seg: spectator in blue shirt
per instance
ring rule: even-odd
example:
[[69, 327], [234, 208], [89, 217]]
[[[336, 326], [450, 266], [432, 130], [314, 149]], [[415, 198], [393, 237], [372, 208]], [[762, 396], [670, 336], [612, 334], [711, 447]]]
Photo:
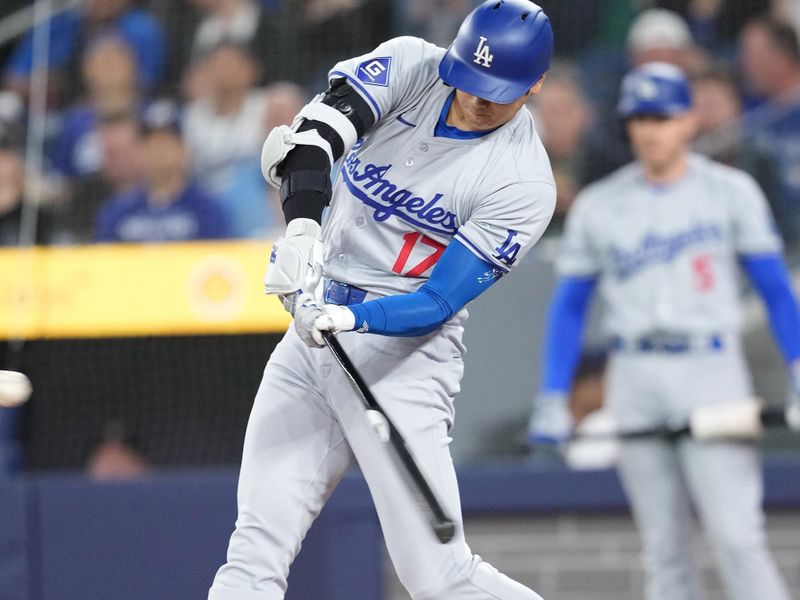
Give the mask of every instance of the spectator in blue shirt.
[[69, 190], [68, 199], [65, 206], [65, 224], [68, 228], [74, 241], [78, 243], [91, 243], [94, 239], [95, 220], [100, 206], [111, 197], [129, 194], [141, 185], [142, 142], [141, 129], [138, 115], [118, 114], [104, 118], [99, 124], [97, 130], [102, 166], [100, 171], [89, 176], [80, 178]]
[[132, 191], [115, 196], [103, 205], [98, 214], [95, 236], [97, 242], [167, 242], [225, 238], [228, 233], [225, 215], [208, 194], [189, 178], [186, 152], [180, 133], [178, 112], [174, 105], [166, 101], [154, 102], [145, 112], [142, 125], [144, 133], [142, 166], [143, 184]]
[[[131, 7], [129, 0], [86, 0], [80, 9], [60, 13], [41, 26], [49, 28], [49, 67], [51, 72], [50, 90], [60, 98], [71, 91], [71, 82], [76, 79], [79, 58], [83, 49], [96, 37], [113, 33], [122, 37], [134, 51], [140, 83], [145, 90], [153, 90], [161, 79], [166, 61], [165, 35], [160, 23], [146, 11]], [[18, 45], [10, 59], [4, 74], [6, 85], [15, 89], [27, 97], [29, 79], [33, 69], [33, 32], [29, 32]]]
[[82, 81], [86, 92], [86, 97], [66, 111], [51, 157], [53, 165], [60, 173], [70, 179], [91, 175], [100, 171], [102, 167], [102, 155], [99, 137], [99, 125], [102, 121], [124, 115], [136, 115], [140, 109], [140, 98], [135, 59], [132, 48], [120, 36], [106, 36], [93, 42], [83, 53], [81, 68]]
[[781, 200], [775, 205], [776, 219], [789, 249], [794, 251], [800, 248], [800, 141], [800, 53], [797, 34], [790, 25], [769, 19], [760, 19], [748, 24], [743, 31], [740, 41], [740, 57], [745, 90], [754, 96], [754, 106], [744, 115], [748, 134], [755, 139], [756, 146], [772, 155], [777, 165]]

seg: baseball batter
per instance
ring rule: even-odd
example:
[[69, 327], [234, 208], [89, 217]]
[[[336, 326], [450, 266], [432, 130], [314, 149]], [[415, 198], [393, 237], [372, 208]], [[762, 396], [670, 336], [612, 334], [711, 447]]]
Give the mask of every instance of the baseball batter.
[[[800, 429], [800, 315], [781, 253], [783, 249], [762, 192], [749, 175], [688, 152], [695, 127], [688, 82], [679, 69], [664, 63], [649, 63], [632, 72], [624, 79], [618, 108], [638, 160], [584, 190], [569, 214], [558, 266], [560, 281], [550, 308], [542, 381], [529, 428], [532, 442], [561, 442], [571, 434], [572, 422], [565, 401], [578, 353], [587, 305], [596, 288], [604, 303], [606, 328], [613, 342], [605, 396], [622, 432], [684, 426], [698, 407], [724, 407], [753, 396], [740, 342], [737, 264], [741, 266], [766, 303], [774, 335], [788, 366], [794, 388], [787, 409], [787, 421]], [[692, 556], [692, 503], [709, 537], [730, 600], [788, 600], [789, 596], [766, 546], [761, 505], [762, 487], [758, 450], [754, 441], [699, 441], [685, 436], [674, 441], [656, 438], [623, 442], [619, 468], [643, 542], [649, 600], [695, 600], [702, 598], [699, 573]]]
[[[536, 600], [540, 596], [497, 571], [471, 552], [461, 530], [459, 493], [449, 448], [455, 397], [463, 372], [462, 326], [467, 316], [464, 306], [511, 270], [540, 237], [553, 214], [555, 191], [550, 165], [524, 101], [541, 88], [552, 55], [552, 29], [540, 7], [524, 0], [491, 0], [470, 13], [448, 51], [409, 36], [388, 41], [369, 54], [336, 64], [329, 74], [330, 88], [300, 111], [292, 126], [273, 129], [263, 146], [262, 169], [268, 181], [279, 187], [288, 224], [285, 236], [275, 244], [265, 278], [267, 292], [280, 295], [296, 320], [268, 361], [247, 428], [238, 491], [238, 517], [225, 564], [216, 574], [209, 600], [278, 600], [284, 598], [288, 572], [306, 532], [347, 469], [357, 461], [370, 488], [393, 564], [410, 597], [421, 600]], [[430, 477], [446, 509], [459, 522], [455, 539], [444, 546], [436, 540], [396, 467], [367, 420], [361, 403], [323, 343], [322, 331], [334, 332], [373, 392], [405, 438], [412, 453]], [[343, 166], [331, 191], [330, 168], [341, 157]], [[331, 202], [325, 225], [320, 227], [322, 210]]]

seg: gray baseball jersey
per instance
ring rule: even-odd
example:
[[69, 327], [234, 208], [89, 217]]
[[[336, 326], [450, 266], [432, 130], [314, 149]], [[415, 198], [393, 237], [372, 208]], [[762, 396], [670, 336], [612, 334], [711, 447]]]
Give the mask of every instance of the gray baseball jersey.
[[[343, 473], [357, 460], [370, 487], [392, 561], [404, 586], [414, 598], [542, 600], [535, 592], [510, 579], [473, 554], [463, 538], [457, 482], [449, 449], [454, 400], [463, 372], [461, 326], [466, 310], [435, 335], [416, 337], [395, 337], [342, 333], [337, 337], [405, 437], [412, 453], [427, 472], [436, 474], [435, 485], [445, 506], [458, 522], [456, 538], [445, 546], [435, 539], [383, 445], [378, 441], [350, 384], [327, 351], [308, 348], [291, 327], [269, 360], [248, 426], [239, 485], [239, 518], [229, 546], [228, 563], [218, 571], [209, 600], [283, 599], [289, 567], [309, 526]], [[373, 53], [337, 64], [330, 77], [346, 77], [372, 107], [377, 122], [344, 158], [323, 232], [325, 276], [381, 295], [413, 292], [427, 279], [445, 248], [454, 237], [489, 264], [486, 277], [496, 277], [513, 267], [539, 238], [550, 220], [555, 204], [555, 189], [547, 157], [528, 111], [522, 108], [508, 124], [475, 140], [435, 137], [435, 128], [453, 90], [439, 81], [437, 67], [445, 51], [416, 38], [397, 38], [378, 47]]]
[[[621, 430], [632, 431], [685, 424], [695, 407], [738, 402], [752, 396], [752, 386], [738, 339], [739, 315], [737, 255], [780, 252], [781, 243], [762, 192], [748, 174], [691, 154], [687, 173], [672, 185], [656, 186], [646, 183], [640, 163], [632, 163], [582, 192], [569, 215], [558, 270], [562, 276], [597, 277], [605, 309], [605, 325], [610, 334], [630, 340], [662, 331], [689, 335], [700, 342], [696, 348], [673, 352], [640, 352], [634, 344], [612, 353], [606, 372], [604, 400]], [[728, 599], [789, 600], [786, 588], [770, 556], [762, 528], [761, 477], [756, 444], [722, 441], [710, 444], [686, 437], [674, 442], [656, 438], [623, 442], [619, 468], [642, 539], [647, 568], [646, 595], [647, 600], [701, 599], [701, 576], [691, 552], [693, 534], [692, 502], [714, 548]], [[712, 339], [725, 340], [716, 346], [708, 343]]]
[[589, 187], [579, 195], [569, 215], [558, 267], [559, 275], [577, 277], [600, 276], [599, 291], [605, 306], [605, 326], [609, 333], [630, 338], [657, 331], [692, 333], [732, 333], [738, 331], [740, 323], [736, 270], [737, 255], [779, 252], [782, 246], [763, 193], [748, 174], [692, 154], [688, 174], [672, 185], [659, 187], [646, 183], [639, 162], [628, 165], [609, 177]]
[[425, 281], [447, 244], [454, 237], [502, 273], [513, 267], [542, 235], [552, 215], [555, 203], [555, 186], [548, 158], [535, 130], [532, 115], [523, 107], [508, 124], [485, 136], [474, 139], [434, 138], [434, 130], [451, 89], [438, 78], [438, 66], [445, 50], [415, 37], [402, 37], [388, 41], [369, 54], [336, 64], [329, 77], [346, 77], [371, 106], [377, 122], [344, 159], [333, 193], [331, 210], [323, 230], [326, 277], [361, 287], [377, 294], [394, 294], [414, 291]]

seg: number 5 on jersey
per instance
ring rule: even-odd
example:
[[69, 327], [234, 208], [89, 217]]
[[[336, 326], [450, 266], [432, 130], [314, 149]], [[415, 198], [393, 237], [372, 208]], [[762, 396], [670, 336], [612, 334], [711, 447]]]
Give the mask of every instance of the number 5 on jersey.
[[[402, 237], [405, 241], [396, 260], [392, 269], [393, 272], [407, 277], [419, 277], [430, 268], [438, 261], [446, 246], [418, 232], [409, 232]], [[407, 271], [403, 272], [410, 255], [415, 246], [418, 242], [429, 247], [434, 249], [433, 252]]]
[[695, 289], [702, 293], [710, 292], [715, 286], [715, 277], [713, 267], [713, 260], [711, 254], [703, 254], [693, 258], [691, 263], [694, 279]]

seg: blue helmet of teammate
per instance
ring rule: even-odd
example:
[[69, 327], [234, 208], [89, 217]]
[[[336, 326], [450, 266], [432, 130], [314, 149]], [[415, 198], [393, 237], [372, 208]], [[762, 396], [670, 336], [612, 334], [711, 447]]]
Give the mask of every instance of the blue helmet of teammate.
[[523, 96], [541, 77], [549, 69], [553, 48], [553, 32], [548, 18], [539, 6], [527, 0], [486, 0], [465, 18], [456, 37], [439, 65], [439, 77], [447, 84], [473, 95], [497, 103], [508, 104]]
[[691, 108], [692, 102], [689, 82], [682, 70], [672, 64], [660, 62], [652, 62], [643, 65], [627, 74], [623, 80], [617, 110], [619, 116], [624, 119], [639, 116], [671, 117], [687, 111]]

